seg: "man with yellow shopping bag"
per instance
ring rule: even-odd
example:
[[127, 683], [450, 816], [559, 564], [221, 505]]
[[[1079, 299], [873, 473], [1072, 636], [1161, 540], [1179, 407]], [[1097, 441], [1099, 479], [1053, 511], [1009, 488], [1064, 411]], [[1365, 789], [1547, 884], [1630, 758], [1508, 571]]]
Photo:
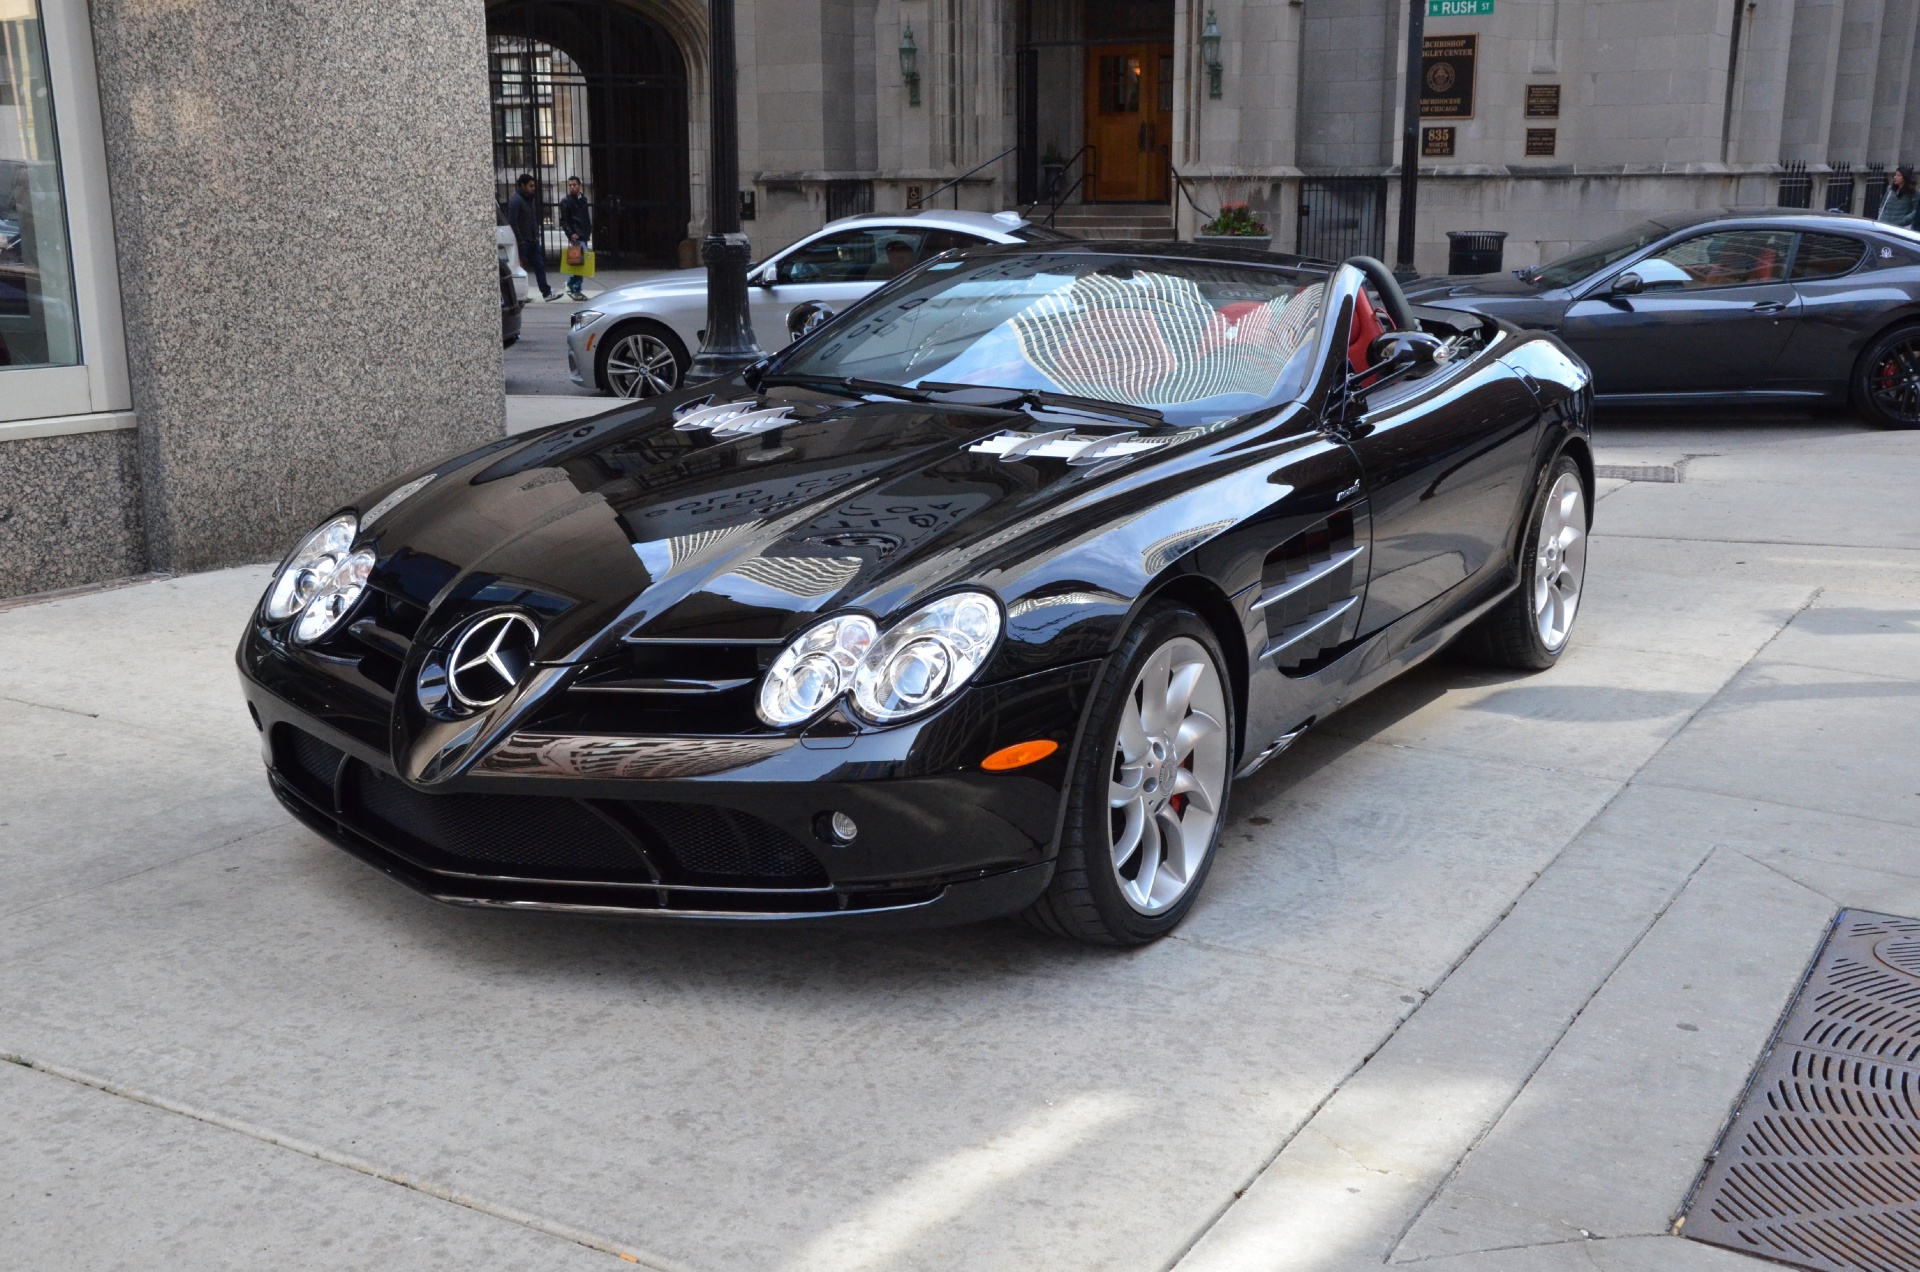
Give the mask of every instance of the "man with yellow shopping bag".
[[592, 237], [592, 217], [590, 204], [584, 195], [582, 181], [576, 176], [571, 176], [567, 184], [568, 192], [559, 205], [559, 223], [566, 240], [560, 272], [568, 278], [568, 296], [574, 300], [584, 302], [583, 279], [594, 275], [594, 254], [589, 245]]

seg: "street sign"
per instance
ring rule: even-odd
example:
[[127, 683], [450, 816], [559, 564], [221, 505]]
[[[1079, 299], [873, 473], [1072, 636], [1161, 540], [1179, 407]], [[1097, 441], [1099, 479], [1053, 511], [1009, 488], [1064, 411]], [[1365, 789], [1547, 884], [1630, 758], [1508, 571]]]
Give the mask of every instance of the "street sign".
[[1494, 0], [1428, 0], [1427, 16], [1438, 18], [1483, 16], [1491, 16], [1494, 11]]

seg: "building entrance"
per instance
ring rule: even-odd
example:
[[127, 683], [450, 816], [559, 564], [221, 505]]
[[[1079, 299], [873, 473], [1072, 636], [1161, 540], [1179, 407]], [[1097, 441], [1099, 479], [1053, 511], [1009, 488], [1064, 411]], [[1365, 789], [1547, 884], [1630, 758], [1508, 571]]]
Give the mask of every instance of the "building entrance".
[[1093, 156], [1090, 200], [1106, 202], [1157, 202], [1168, 198], [1173, 91], [1173, 48], [1171, 43], [1097, 44], [1086, 48], [1086, 134]]
[[580, 177], [593, 209], [595, 254], [603, 268], [674, 263], [690, 217], [686, 68], [678, 46], [666, 32], [619, 0], [510, 0], [487, 10], [496, 199], [504, 207], [517, 175], [529, 172], [539, 180], [548, 253], [557, 257], [561, 243], [556, 210], [569, 176]]

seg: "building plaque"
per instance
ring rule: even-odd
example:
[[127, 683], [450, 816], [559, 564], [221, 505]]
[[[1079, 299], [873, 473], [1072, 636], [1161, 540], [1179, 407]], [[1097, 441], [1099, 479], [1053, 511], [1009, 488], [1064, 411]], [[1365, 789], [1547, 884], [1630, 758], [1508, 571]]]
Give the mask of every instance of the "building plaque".
[[1453, 157], [1456, 152], [1456, 129], [1451, 126], [1430, 126], [1423, 129], [1422, 147], [1421, 154], [1423, 158]]
[[1526, 132], [1524, 153], [1528, 157], [1554, 157], [1556, 150], [1556, 128], [1527, 128]]
[[1525, 118], [1556, 119], [1560, 117], [1561, 88], [1560, 84], [1528, 84], [1525, 90]]
[[1441, 119], [1471, 119], [1474, 113], [1475, 66], [1478, 34], [1425, 36], [1423, 43], [1421, 98], [1422, 117]]

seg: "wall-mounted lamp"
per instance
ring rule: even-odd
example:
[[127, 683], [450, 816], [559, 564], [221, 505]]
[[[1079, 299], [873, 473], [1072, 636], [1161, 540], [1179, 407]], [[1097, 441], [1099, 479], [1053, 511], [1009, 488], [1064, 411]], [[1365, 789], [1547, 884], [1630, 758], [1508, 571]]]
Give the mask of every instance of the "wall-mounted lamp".
[[908, 94], [908, 106], [917, 106], [921, 105], [920, 78], [917, 72], [917, 47], [913, 38], [910, 23], [904, 27], [903, 39], [898, 51], [903, 78]]
[[1219, 99], [1222, 95], [1222, 65], [1220, 57], [1221, 34], [1213, 11], [1208, 9], [1201, 37], [1202, 57], [1209, 76], [1209, 98]]

